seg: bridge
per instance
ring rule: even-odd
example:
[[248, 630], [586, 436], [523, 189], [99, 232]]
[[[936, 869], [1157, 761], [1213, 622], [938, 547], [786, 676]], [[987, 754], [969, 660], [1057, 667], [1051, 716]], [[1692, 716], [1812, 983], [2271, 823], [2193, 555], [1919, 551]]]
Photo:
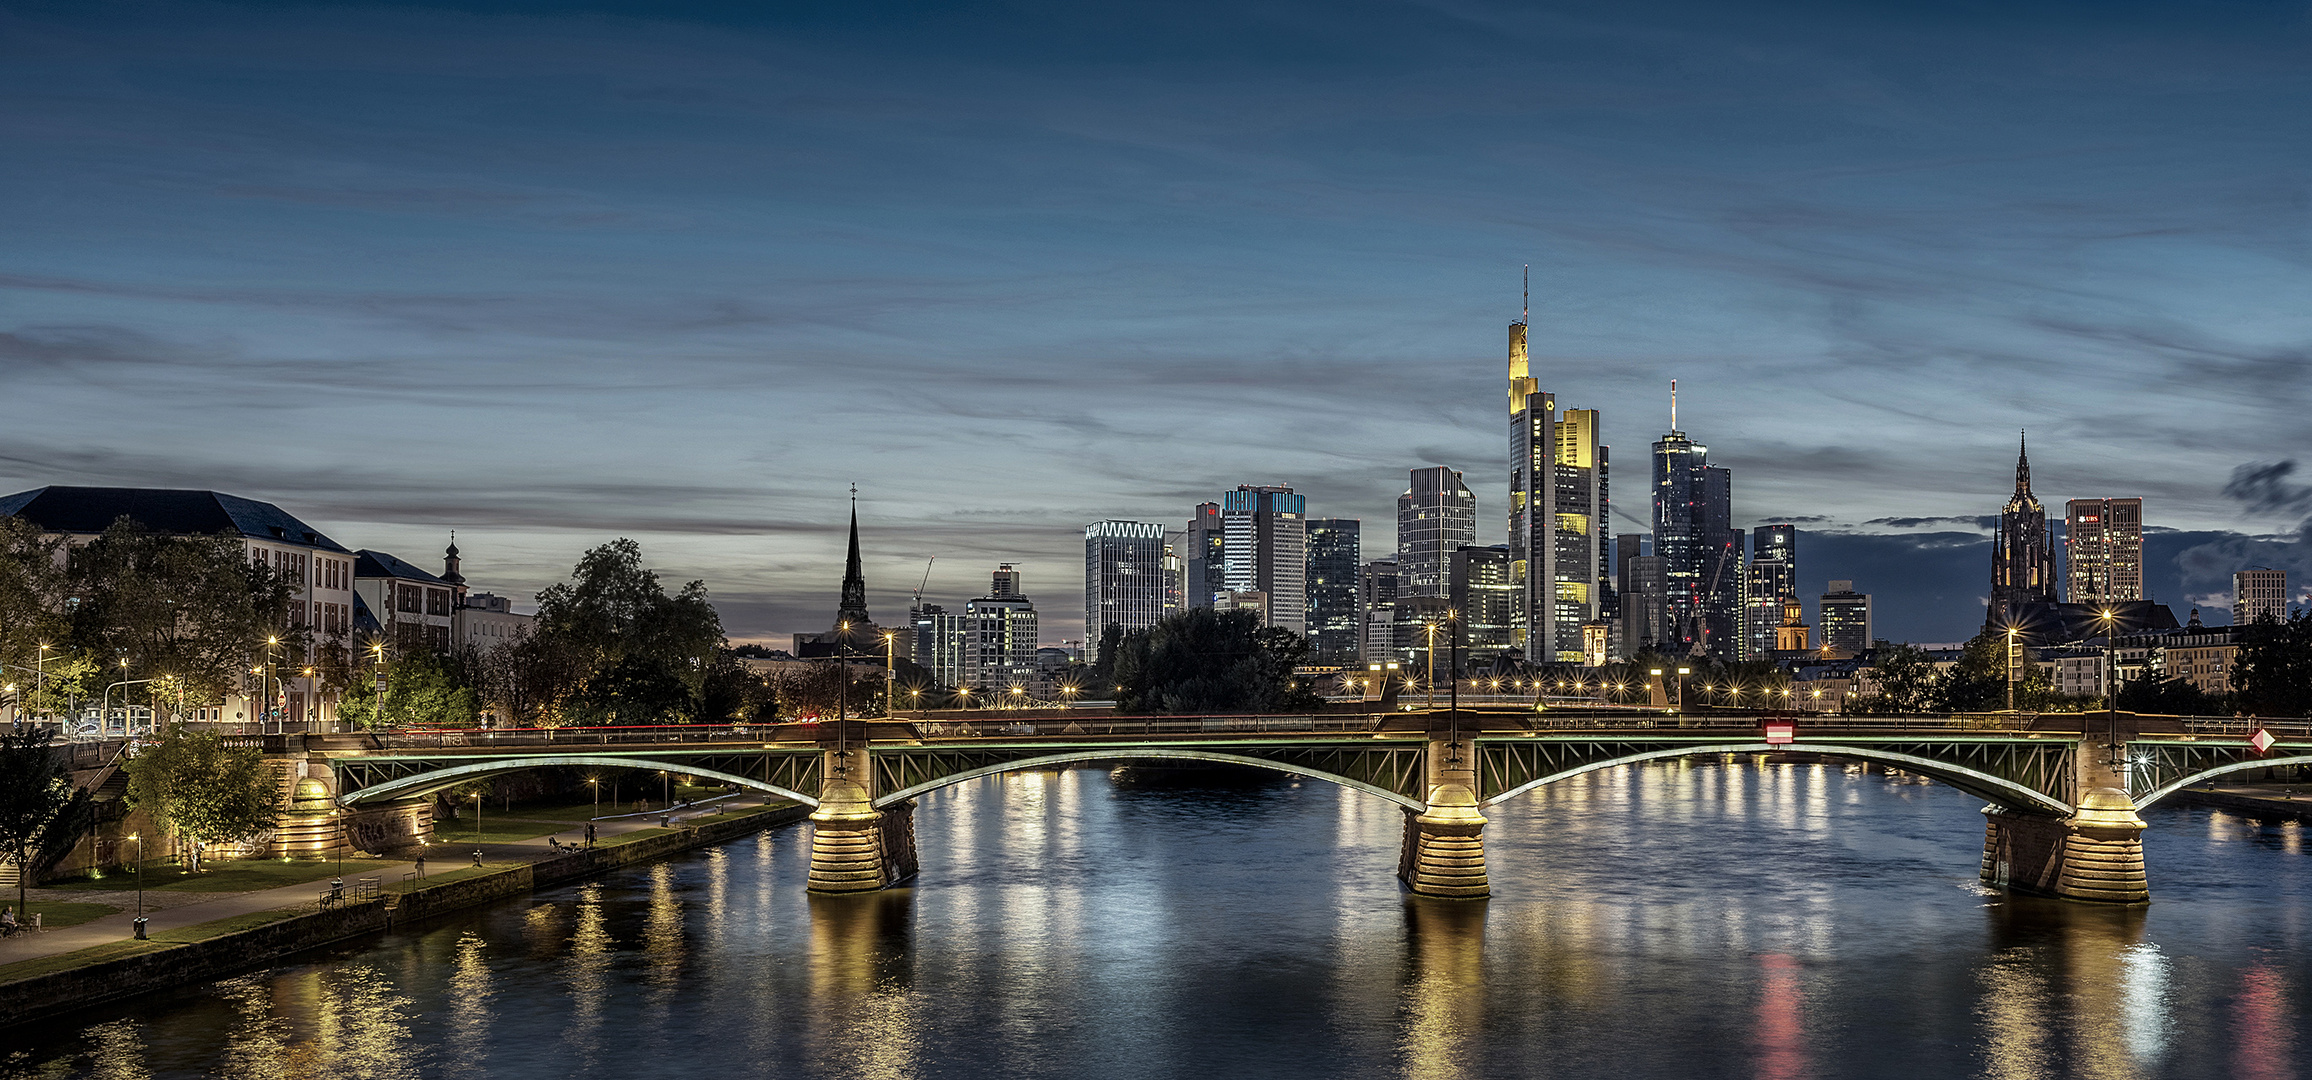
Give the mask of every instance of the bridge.
[[[1412, 892], [1439, 897], [1481, 898], [1490, 894], [1483, 845], [1487, 809], [1554, 782], [1601, 769], [1675, 758], [1788, 755], [1873, 763], [1929, 777], [1986, 801], [1983, 880], [2016, 890], [2092, 902], [2134, 904], [2149, 901], [2138, 811], [2184, 788], [2239, 769], [2312, 762], [2312, 733], [2303, 722], [2138, 716], [2122, 713], [1821, 718], [1620, 709], [1548, 712], [1464, 711], [1179, 717], [1084, 713], [990, 714], [742, 727], [422, 732], [268, 737], [268, 751], [294, 763], [292, 774], [325, 787], [336, 808], [354, 814], [400, 805], [473, 778], [549, 765], [665, 770], [749, 789], [812, 807], [811, 891], [844, 894], [884, 889], [916, 875], [914, 800], [925, 793], [982, 776], [1090, 762], [1189, 761], [1250, 766], [1321, 780], [1398, 804], [1405, 814], [1398, 875]], [[2251, 740], [2261, 729], [2280, 740], [2260, 749]]]

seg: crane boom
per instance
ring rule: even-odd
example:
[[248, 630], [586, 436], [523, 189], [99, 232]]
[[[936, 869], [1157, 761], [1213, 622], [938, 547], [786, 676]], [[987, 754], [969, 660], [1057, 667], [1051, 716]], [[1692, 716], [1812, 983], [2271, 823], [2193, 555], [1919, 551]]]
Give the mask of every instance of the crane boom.
[[933, 564], [936, 560], [936, 556], [932, 556], [927, 562], [926, 569], [921, 582], [913, 594], [913, 598], [917, 607], [921, 606], [922, 595], [928, 583], [928, 579]]

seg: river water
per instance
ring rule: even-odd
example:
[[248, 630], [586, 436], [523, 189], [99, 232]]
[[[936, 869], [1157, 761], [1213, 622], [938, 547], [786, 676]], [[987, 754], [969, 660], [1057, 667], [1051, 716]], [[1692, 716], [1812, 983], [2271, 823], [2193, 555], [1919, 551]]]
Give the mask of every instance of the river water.
[[91, 1012], [30, 1030], [0, 1030], [0, 1077], [829, 1077], [1994, 1077], [2312, 1077], [2312, 882], [2300, 829], [2191, 808], [2154, 808], [2145, 844], [2156, 901], [2144, 911], [2109, 910], [1997, 894], [1979, 886], [1980, 803], [1944, 786], [1841, 765], [1666, 763], [1593, 773], [1494, 810], [1487, 837], [1495, 899], [1478, 905], [1407, 898], [1393, 878], [1402, 818], [1393, 805], [1316, 781], [1160, 786], [1092, 768], [976, 780], [923, 798], [916, 817], [924, 876], [912, 887], [866, 898], [809, 898], [807, 832], [798, 826], [439, 921], [265, 972]]

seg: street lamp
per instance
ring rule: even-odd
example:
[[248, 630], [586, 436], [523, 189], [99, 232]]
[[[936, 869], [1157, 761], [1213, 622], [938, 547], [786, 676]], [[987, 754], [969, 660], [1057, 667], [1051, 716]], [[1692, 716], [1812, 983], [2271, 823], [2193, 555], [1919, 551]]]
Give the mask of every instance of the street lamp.
[[[274, 683], [273, 676], [275, 661], [275, 654], [280, 638], [276, 635], [267, 637], [267, 655], [265, 665], [265, 685], [260, 688], [266, 699], [267, 714], [276, 716], [279, 725], [278, 714], [274, 713], [274, 701], [272, 689]], [[260, 722], [259, 732], [262, 733], [262, 722]], [[277, 732], [286, 729], [277, 727]]]
[[895, 631], [885, 631], [882, 635], [886, 653], [886, 669], [884, 705], [887, 715], [894, 711], [895, 701], [893, 693], [895, 674]]
[[2018, 628], [2011, 624], [2005, 630], [2007, 640], [2006, 661], [2006, 709], [2011, 713], [2016, 710], [2015, 695], [2015, 676], [2017, 664], [2017, 640]]
[[599, 809], [600, 805], [599, 790], [599, 778], [588, 778], [587, 782], [592, 789], [594, 808], [594, 817], [600, 817]]
[[1425, 702], [1432, 711], [1434, 704], [1435, 662], [1434, 648], [1437, 624], [1432, 621], [1423, 624], [1427, 640], [1427, 675], [1428, 687], [1425, 694]]
[[137, 844], [136, 878], [137, 882], [137, 913], [133, 923], [135, 940], [147, 940], [147, 921], [143, 911], [143, 895], [142, 872], [143, 864], [141, 834], [133, 832], [129, 838]]
[[45, 689], [44, 666], [46, 652], [51, 650], [52, 646], [46, 643], [39, 643], [37, 647], [36, 660], [36, 683], [35, 694], [44, 693]]
[[662, 781], [662, 809], [671, 809], [671, 779], [669, 773], [665, 770], [660, 770]]
[[1677, 669], [1678, 681], [1676, 707], [1682, 712], [1682, 691], [1684, 678], [1690, 674], [1691, 668], [1680, 665]]

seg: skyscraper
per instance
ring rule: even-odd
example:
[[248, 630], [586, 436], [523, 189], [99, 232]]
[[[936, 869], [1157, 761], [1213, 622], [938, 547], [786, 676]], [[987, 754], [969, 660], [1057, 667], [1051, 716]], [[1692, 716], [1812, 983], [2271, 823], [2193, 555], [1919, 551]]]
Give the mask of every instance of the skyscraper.
[[1120, 626], [1126, 633], [1151, 627], [1165, 615], [1169, 590], [1165, 569], [1164, 528], [1159, 524], [1109, 519], [1085, 526], [1085, 638], [1097, 642], [1110, 624]]
[[1528, 322], [1525, 317], [1510, 326], [1508, 377], [1511, 418], [1511, 468], [1508, 516], [1511, 569], [1522, 593], [1514, 639], [1530, 663], [1583, 662], [1582, 625], [1597, 618], [1608, 585], [1609, 561], [1605, 535], [1608, 508], [1607, 448], [1598, 442], [1598, 414], [1593, 410], [1566, 410], [1561, 419], [1553, 393], [1542, 391], [1531, 372], [1527, 344]]
[[2055, 558], [2043, 506], [2032, 493], [2026, 442], [2019, 440], [2014, 493], [2003, 508], [1993, 552], [1991, 593], [1986, 618], [1986, 625], [2008, 624], [2025, 604], [2051, 603], [2057, 599]]
[[1706, 655], [1732, 659], [1741, 652], [1737, 638], [1741, 589], [1740, 538], [1731, 525], [1731, 471], [1707, 464], [1707, 447], [1690, 440], [1676, 425], [1675, 385], [1672, 381], [1671, 429], [1653, 445], [1654, 471], [1653, 500], [1655, 555], [1662, 560], [1667, 624], [1658, 648], [1671, 655]]
[[2138, 498], [2069, 500], [2065, 544], [2067, 563], [2068, 603], [2098, 605], [2144, 599], [2142, 571], [2142, 500]]
[[1784, 622], [1783, 598], [1796, 595], [1797, 579], [1794, 524], [1760, 525], [1753, 530], [1752, 554], [1745, 573], [1742, 602], [1742, 659], [1766, 659], [1777, 649], [1778, 629]]
[[1326, 664], [1348, 664], [1358, 661], [1362, 619], [1360, 596], [1361, 557], [1360, 522], [1356, 519], [1311, 519], [1307, 521], [1306, 624], [1315, 661]]
[[1397, 557], [1402, 595], [1440, 597], [1447, 595], [1446, 564], [1453, 550], [1476, 542], [1476, 503], [1459, 472], [1440, 466], [1410, 470], [1409, 488], [1397, 499]]
[[1364, 563], [1360, 577], [1360, 605], [1363, 621], [1361, 632], [1359, 659], [1367, 663], [1399, 659], [1393, 652], [1393, 626], [1398, 598], [1399, 579], [1397, 563], [1391, 558]]
[[1520, 595], [1506, 544], [1482, 547], [1465, 545], [1452, 552], [1448, 564], [1449, 600], [1454, 611], [1458, 611], [1464, 633], [1464, 653], [1471, 663], [1481, 663], [1499, 656], [1511, 648]]
[[1185, 531], [1180, 555], [1185, 562], [1186, 595], [1183, 602], [1186, 607], [1209, 607], [1218, 593], [1228, 588], [1225, 571], [1225, 536], [1221, 504], [1208, 501], [1197, 506]]
[[1288, 629], [1299, 635], [1306, 633], [1306, 537], [1305, 498], [1284, 486], [1269, 487], [1245, 485], [1223, 495], [1222, 516], [1224, 536], [1224, 586], [1227, 591], [1262, 593], [1268, 605], [1267, 625]]
[[2234, 625], [2246, 625], [2268, 617], [2276, 620], [2287, 618], [2287, 598], [2286, 571], [2257, 567], [2235, 572], [2235, 596], [2232, 621]]
[[1871, 596], [1854, 592], [1852, 580], [1830, 580], [1827, 592], [1820, 597], [1821, 646], [1838, 658], [1851, 658], [1869, 648], [1873, 641]]
[[1014, 686], [1025, 688], [1036, 676], [1036, 652], [1039, 645], [1037, 615], [1032, 601], [1020, 590], [1020, 574], [1009, 564], [1001, 564], [992, 575], [989, 595], [966, 602], [960, 628], [959, 684], [994, 694], [1005, 694]]
[[1619, 605], [1618, 616], [1621, 626], [1621, 652], [1626, 659], [1647, 651], [1661, 651], [1667, 636], [1666, 586], [1660, 558], [1645, 551], [1651, 536], [1632, 533], [1617, 537], [1616, 589]]

